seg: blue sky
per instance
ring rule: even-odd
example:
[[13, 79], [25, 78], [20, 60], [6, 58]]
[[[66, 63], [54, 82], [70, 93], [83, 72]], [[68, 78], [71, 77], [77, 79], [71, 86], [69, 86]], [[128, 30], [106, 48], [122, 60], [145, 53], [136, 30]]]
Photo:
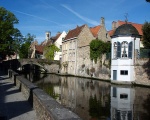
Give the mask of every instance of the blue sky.
[[112, 21], [122, 20], [124, 22], [126, 13], [128, 17], [128, 21], [142, 24], [146, 21], [150, 21], [150, 3], [147, 3], [146, 0], [0, 0], [0, 6], [5, 8], [10, 11], [13, 12], [18, 19], [19, 20], [19, 24], [15, 25], [21, 32], [24, 36], [28, 33], [34, 34], [39, 43], [45, 40], [45, 32], [47, 31], [51, 31], [52, 36], [56, 35], [57, 32], [67, 31], [71, 29], [74, 29], [77, 25], [81, 25], [86, 24], [90, 27], [96, 26], [100, 24], [100, 18], [103, 17], [105, 18], [105, 25], [107, 30], [110, 30], [111, 28]]

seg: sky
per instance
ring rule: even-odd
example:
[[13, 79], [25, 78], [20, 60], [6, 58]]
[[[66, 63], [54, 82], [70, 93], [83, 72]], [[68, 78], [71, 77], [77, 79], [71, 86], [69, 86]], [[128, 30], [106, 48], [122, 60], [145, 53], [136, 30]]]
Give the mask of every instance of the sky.
[[43, 41], [45, 40], [45, 34], [46, 30], [51, 32], [51, 36], [55, 36], [58, 32], [68, 31], [75, 28], [77, 25], [80, 26], [84, 24], [86, 24], [90, 27], [94, 27], [95, 26], [100, 25], [100, 18], [103, 17], [105, 18], [105, 25], [107, 30], [111, 30], [112, 26], [112, 22], [120, 20], [125, 21], [126, 17], [130, 23], [131, 22], [142, 24], [146, 21], [150, 22], [150, 3], [146, 2], [146, 0], [0, 0], [0, 7], [3, 7], [13, 13], [19, 21], [19, 24], [15, 25], [15, 27], [19, 29], [24, 36], [28, 33], [29, 33], [36, 36], [35, 40], [37, 40], [39, 44]]

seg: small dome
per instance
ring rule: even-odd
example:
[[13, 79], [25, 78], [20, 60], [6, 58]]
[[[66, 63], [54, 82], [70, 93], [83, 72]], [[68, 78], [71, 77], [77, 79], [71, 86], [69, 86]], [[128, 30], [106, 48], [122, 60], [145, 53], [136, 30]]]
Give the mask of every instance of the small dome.
[[139, 34], [136, 28], [130, 24], [124, 24], [120, 26], [115, 30], [114, 35], [115, 36], [133, 36], [131, 35], [139, 36]]

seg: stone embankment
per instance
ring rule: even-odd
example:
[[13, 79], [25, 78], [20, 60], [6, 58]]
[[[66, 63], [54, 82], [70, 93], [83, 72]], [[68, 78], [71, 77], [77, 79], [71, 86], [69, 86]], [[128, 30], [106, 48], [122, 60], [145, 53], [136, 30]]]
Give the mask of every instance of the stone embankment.
[[26, 79], [21, 76], [20, 76], [15, 72], [11, 70], [9, 70], [9, 75], [14, 82], [14, 84], [18, 87], [25, 97], [31, 104], [36, 112], [37, 116], [39, 120], [81, 120], [81, 118], [71, 111], [65, 108], [57, 102], [57, 101], [47, 94], [42, 90], [32, 83]]

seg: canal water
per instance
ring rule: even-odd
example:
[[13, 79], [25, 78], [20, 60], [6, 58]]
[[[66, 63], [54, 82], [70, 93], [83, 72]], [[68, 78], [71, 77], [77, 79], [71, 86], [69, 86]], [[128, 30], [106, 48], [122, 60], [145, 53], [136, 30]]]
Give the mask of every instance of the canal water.
[[150, 120], [150, 88], [135, 87], [123, 86], [119, 86], [111, 85], [110, 83], [96, 80], [82, 78], [74, 77], [70, 77], [60, 76], [53, 74], [42, 75], [42, 74], [38, 75], [39, 78], [35, 77], [33, 81], [37, 85], [51, 96], [57, 100], [60, 104], [76, 113], [79, 116], [84, 120]]

